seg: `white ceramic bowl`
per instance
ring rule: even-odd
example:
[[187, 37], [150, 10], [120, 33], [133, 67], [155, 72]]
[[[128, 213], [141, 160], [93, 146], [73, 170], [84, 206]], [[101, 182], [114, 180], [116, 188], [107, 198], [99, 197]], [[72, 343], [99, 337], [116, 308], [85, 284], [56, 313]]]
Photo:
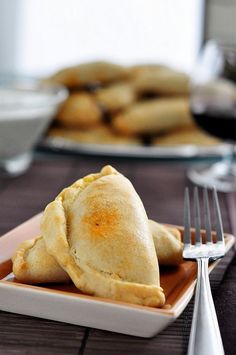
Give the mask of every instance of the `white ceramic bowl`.
[[33, 150], [52, 120], [62, 102], [67, 98], [68, 92], [63, 86], [40, 82], [39, 80], [19, 77], [0, 77], [0, 174], [3, 173], [10, 175], [18, 175], [24, 172], [29, 166], [32, 160], [32, 154]]

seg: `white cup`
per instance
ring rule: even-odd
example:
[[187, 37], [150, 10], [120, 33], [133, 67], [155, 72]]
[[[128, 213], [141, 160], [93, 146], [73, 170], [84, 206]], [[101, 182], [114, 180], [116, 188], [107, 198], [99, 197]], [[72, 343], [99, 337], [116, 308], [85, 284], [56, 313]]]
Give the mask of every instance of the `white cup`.
[[67, 98], [68, 92], [64, 87], [47, 83], [42, 83], [38, 80], [15, 77], [9, 78], [0, 78], [0, 175], [4, 174], [14, 176], [21, 174], [27, 170], [32, 160], [34, 148], [48, 127], [63, 101]]

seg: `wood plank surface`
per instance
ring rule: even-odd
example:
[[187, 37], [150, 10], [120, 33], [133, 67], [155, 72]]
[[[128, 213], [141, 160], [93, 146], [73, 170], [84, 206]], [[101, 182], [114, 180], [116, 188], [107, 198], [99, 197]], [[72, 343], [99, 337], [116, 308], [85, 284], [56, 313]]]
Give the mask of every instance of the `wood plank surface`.
[[[52, 157], [51, 159], [37, 159], [29, 171], [23, 176], [9, 180], [0, 180], [0, 235], [42, 210], [49, 201], [53, 199], [60, 190], [85, 174], [98, 171], [104, 164], [111, 164], [131, 180], [142, 199], [149, 217], [162, 222], [182, 225], [184, 187], [188, 184], [186, 176], [187, 163], [174, 161], [170, 163], [166, 162], [121, 159], [83, 157], [65, 158]], [[102, 355], [115, 354], [155, 354], [170, 355], [184, 354], [186, 350], [191, 322], [193, 303], [191, 302], [180, 317], [170, 326], [152, 339], [144, 339], [93, 329], [19, 315], [4, 312], [0, 312], [0, 354], [83, 354], [87, 355], [96, 354]], [[229, 259], [219, 265], [211, 277], [213, 288], [213, 293], [227, 355], [236, 354], [236, 296], [236, 263], [235, 257], [229, 267]], [[221, 193], [220, 198], [225, 232], [236, 232], [235, 225], [236, 207], [233, 215], [232, 208], [235, 204], [235, 195], [227, 196]]]

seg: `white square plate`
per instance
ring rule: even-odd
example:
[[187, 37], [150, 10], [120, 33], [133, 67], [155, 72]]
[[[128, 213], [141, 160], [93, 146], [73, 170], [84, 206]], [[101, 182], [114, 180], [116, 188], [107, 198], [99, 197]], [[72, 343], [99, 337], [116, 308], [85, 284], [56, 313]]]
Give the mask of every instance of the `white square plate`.
[[[161, 268], [161, 286], [163, 287], [166, 297], [166, 304], [162, 309], [129, 304], [82, 294], [71, 284], [58, 284], [28, 285], [20, 283], [15, 279], [12, 273], [12, 268], [11, 257], [21, 241], [32, 238], [39, 234], [39, 224], [41, 217], [40, 213], [0, 238], [0, 248], [1, 252], [0, 261], [0, 310], [22, 314], [80, 325], [95, 328], [143, 337], [152, 337], [166, 327], [172, 322], [181, 314], [191, 298], [193, 294], [196, 277], [196, 263], [187, 261], [182, 263], [179, 267], [165, 268]], [[235, 238], [227, 233], [225, 237], [227, 251], [233, 246]], [[213, 269], [219, 261], [210, 264], [209, 271]], [[183, 227], [177, 227], [182, 233]]]

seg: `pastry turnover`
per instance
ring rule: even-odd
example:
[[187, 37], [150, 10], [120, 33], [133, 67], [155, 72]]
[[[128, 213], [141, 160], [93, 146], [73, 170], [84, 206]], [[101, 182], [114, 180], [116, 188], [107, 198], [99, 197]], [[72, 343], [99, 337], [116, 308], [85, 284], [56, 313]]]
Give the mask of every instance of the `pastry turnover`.
[[162, 71], [168, 71], [173, 70], [166, 65], [150, 63], [148, 64], [141, 64], [135, 65], [129, 68], [130, 74], [130, 80], [133, 81], [139, 77], [142, 76], [160, 73]]
[[95, 96], [96, 98], [98, 103], [104, 107], [104, 109], [110, 112], [116, 112], [122, 109], [123, 109], [131, 104], [135, 101], [136, 97], [133, 86], [130, 83], [126, 82], [120, 82], [122, 83], [117, 83], [101, 89], [96, 91]]
[[127, 145], [139, 145], [141, 142], [141, 140], [135, 137], [122, 136], [113, 132], [110, 127], [101, 125], [101, 126], [85, 130], [81, 130], [58, 128], [53, 128], [48, 132], [49, 137], [57, 137], [67, 139], [79, 143], [102, 144], [110, 144], [114, 145], [118, 144]]
[[151, 69], [140, 72], [134, 79], [133, 84], [135, 89], [138, 94], [153, 93], [159, 95], [188, 95], [190, 91], [190, 81], [189, 76], [183, 73], [175, 71], [169, 68], [160, 68], [156, 69]]
[[93, 97], [93, 96], [87, 93], [72, 93], [68, 98], [63, 104], [60, 109], [57, 116], [57, 120], [64, 126], [70, 128], [85, 128], [98, 125], [102, 119], [102, 112]]
[[182, 256], [182, 252], [183, 246], [181, 240], [181, 235], [179, 231], [175, 228], [167, 227], [149, 219], [149, 223], [154, 242], [159, 263], [159, 264], [164, 265], [178, 265], [183, 261]]
[[164, 293], [159, 283], [159, 268], [154, 245], [145, 210], [141, 201], [128, 179], [108, 165], [102, 169], [100, 173], [91, 175], [79, 180], [61, 192], [56, 199], [47, 206], [44, 212], [41, 225], [41, 231], [45, 241], [48, 253], [54, 257], [59, 264], [68, 274], [74, 283], [81, 291], [98, 296], [149, 306], [162, 306], [165, 301]]
[[[57, 282], [68, 282], [70, 279], [68, 275], [57, 262], [54, 257], [48, 254], [43, 237], [41, 236], [34, 239], [26, 241], [20, 244], [12, 259], [13, 263], [13, 270], [14, 274], [19, 281], [30, 284]], [[159, 265], [176, 265], [182, 262], [182, 246], [180, 232], [175, 228], [173, 228], [159, 224], [155, 221], [149, 220], [149, 224], [154, 242]]]
[[69, 88], [82, 87], [95, 82], [108, 83], [126, 78], [128, 75], [128, 70], [125, 68], [119, 65], [103, 61], [98, 61], [96, 62], [85, 63], [63, 69], [54, 74], [49, 80], [55, 82], [65, 85]]
[[156, 99], [137, 103], [132, 105], [122, 113], [116, 116], [112, 122], [114, 128], [119, 132], [125, 134], [150, 134], [173, 130], [177, 127], [192, 125], [192, 120], [189, 108], [189, 103], [188, 99], [182, 98], [163, 98], [161, 99]]
[[220, 140], [213, 137], [209, 135], [195, 126], [191, 126], [193, 127], [183, 128], [185, 129], [179, 129], [169, 133], [168, 135], [157, 137], [153, 139], [153, 145], [174, 146], [172, 145], [190, 144], [203, 146], [207, 146], [218, 145], [220, 142]]
[[47, 253], [45, 243], [42, 237], [38, 236], [36, 238], [22, 242], [19, 246], [17, 250], [12, 259], [13, 263], [13, 272], [17, 279], [22, 282], [32, 284], [52, 282], [68, 282], [70, 279], [67, 273], [61, 268], [53, 257]]

